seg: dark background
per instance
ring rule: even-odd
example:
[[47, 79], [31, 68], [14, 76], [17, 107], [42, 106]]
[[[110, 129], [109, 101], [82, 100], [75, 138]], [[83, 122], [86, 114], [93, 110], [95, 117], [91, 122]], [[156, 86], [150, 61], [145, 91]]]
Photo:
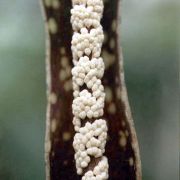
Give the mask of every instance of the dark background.
[[[146, 0], [142, 1], [136, 0], [124, 0], [122, 10], [122, 43], [125, 63], [125, 74], [131, 107], [140, 144], [143, 174], [143, 180], [178, 180], [179, 176], [179, 105], [178, 73], [179, 67], [178, 63], [180, 48], [180, 26], [178, 13], [180, 6], [180, 0]], [[38, 0], [16, 0], [12, 1], [0, 0], [0, 180], [45, 180], [44, 159], [44, 145], [45, 123], [46, 99], [45, 68], [45, 42], [44, 27]]]

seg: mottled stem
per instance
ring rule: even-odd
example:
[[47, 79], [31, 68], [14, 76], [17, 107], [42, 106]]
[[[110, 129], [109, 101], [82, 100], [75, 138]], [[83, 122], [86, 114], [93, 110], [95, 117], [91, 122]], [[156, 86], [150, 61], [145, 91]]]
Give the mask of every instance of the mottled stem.
[[[71, 107], [73, 98], [72, 93], [71, 69], [73, 66], [72, 62], [71, 47], [72, 28], [70, 22], [70, 10], [72, 6], [71, 0], [44, 0], [41, 4], [43, 8], [47, 42], [46, 57], [47, 81], [47, 94], [48, 98], [47, 107], [46, 133], [45, 148], [46, 170], [46, 180], [79, 180], [82, 178], [77, 175], [74, 160], [74, 150], [72, 145], [74, 133], [72, 121], [73, 116]], [[104, 118], [108, 120], [108, 137], [105, 154], [108, 159], [109, 165], [109, 180], [141, 180], [141, 166], [138, 143], [136, 135], [128, 101], [126, 88], [124, 80], [123, 62], [122, 53], [120, 45], [120, 0], [106, 0], [104, 3], [104, 12], [102, 22], [103, 30], [104, 28], [105, 39], [102, 50], [102, 55], [105, 62], [105, 73], [102, 81], [105, 88], [106, 97]]]

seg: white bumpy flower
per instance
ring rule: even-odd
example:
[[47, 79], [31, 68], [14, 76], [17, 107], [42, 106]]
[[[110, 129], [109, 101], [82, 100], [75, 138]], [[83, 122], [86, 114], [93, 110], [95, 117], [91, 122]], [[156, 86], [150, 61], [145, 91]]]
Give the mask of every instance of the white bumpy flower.
[[101, 26], [98, 26], [98, 28], [93, 28], [89, 30], [87, 28], [83, 28], [79, 31], [81, 32], [76, 32], [73, 34], [72, 41], [72, 47], [71, 47], [73, 58], [74, 61], [78, 61], [78, 59], [84, 56], [90, 56], [94, 58], [98, 58], [100, 56], [101, 52], [102, 43], [104, 38], [103, 31]]
[[[103, 0], [72, 0], [73, 7], [71, 11], [71, 20], [73, 31], [74, 31], [71, 44], [73, 59], [74, 66], [72, 70], [73, 90], [74, 90], [73, 94], [74, 98], [72, 106], [73, 114], [74, 115], [73, 122], [74, 128], [76, 132], [74, 138], [73, 145], [75, 152], [74, 159], [75, 157], [77, 173], [80, 175], [83, 175], [82, 180], [108, 180], [108, 162], [107, 158], [103, 155], [105, 151], [105, 147], [107, 138], [107, 124], [104, 119], [100, 119], [103, 115], [104, 104], [105, 98], [104, 88], [101, 79], [104, 74], [104, 63], [102, 58], [100, 57], [103, 40], [104, 39], [103, 30], [100, 21], [102, 17], [103, 9]], [[83, 169], [88, 167], [92, 157], [100, 159], [98, 164], [91, 170], [84, 172]], [[88, 119], [92, 121], [88, 122]], [[83, 127], [82, 124], [86, 124]]]

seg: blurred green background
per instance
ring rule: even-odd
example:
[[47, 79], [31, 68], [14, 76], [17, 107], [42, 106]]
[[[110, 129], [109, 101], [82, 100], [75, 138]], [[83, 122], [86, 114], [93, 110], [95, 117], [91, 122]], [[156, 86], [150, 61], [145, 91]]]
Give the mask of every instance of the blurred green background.
[[[146, 0], [142, 1], [136, 0], [124, 0], [122, 11], [122, 42], [125, 64], [125, 74], [131, 107], [139, 139], [141, 153], [143, 173], [143, 180], [179, 180], [179, 103], [178, 74], [179, 68], [180, 34], [179, 12], [180, 4], [180, 0]], [[38, 0], [16, 0], [12, 1], [0, 0], [0, 180], [41, 180], [45, 179], [44, 161], [44, 145], [45, 123], [46, 100], [45, 67], [45, 42], [44, 27]]]

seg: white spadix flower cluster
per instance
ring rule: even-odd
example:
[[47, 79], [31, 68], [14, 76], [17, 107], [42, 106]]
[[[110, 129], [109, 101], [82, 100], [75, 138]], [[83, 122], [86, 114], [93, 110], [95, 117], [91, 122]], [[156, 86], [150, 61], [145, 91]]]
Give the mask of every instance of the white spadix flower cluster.
[[[101, 79], [104, 74], [104, 63], [102, 58], [100, 57], [102, 45], [104, 37], [102, 28], [100, 21], [102, 17], [103, 9], [103, 0], [72, 0], [73, 7], [71, 11], [71, 20], [73, 31], [74, 31], [71, 44], [73, 59], [74, 66], [72, 70], [73, 90], [74, 90], [73, 94], [74, 98], [72, 106], [73, 114], [74, 115], [73, 122], [76, 133], [74, 137], [73, 146], [75, 150], [75, 157], [77, 173], [83, 176], [81, 180], [108, 180], [108, 162], [107, 158], [103, 155], [105, 151], [105, 147], [107, 138], [107, 122], [103, 119], [99, 118], [103, 116], [103, 112], [105, 97], [104, 88]], [[93, 169], [88, 169], [88, 166], [94, 158], [98, 158], [99, 160], [97, 164], [94, 164]]]

